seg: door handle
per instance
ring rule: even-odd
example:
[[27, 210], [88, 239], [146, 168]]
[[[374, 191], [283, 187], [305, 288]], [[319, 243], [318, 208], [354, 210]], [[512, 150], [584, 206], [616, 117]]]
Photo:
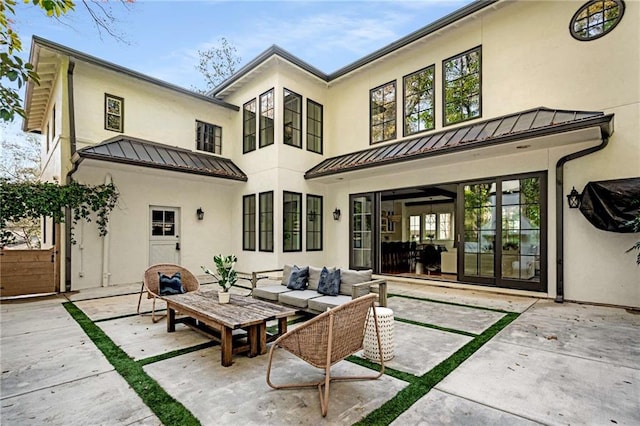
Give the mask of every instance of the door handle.
[[180, 251], [180, 243], [178, 242], [176, 242], [176, 246], [175, 247], [176, 251]]

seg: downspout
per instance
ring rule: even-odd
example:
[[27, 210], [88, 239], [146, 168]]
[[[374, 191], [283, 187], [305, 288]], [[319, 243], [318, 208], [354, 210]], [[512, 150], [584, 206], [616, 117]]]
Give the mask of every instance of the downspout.
[[555, 302], [560, 303], [564, 303], [564, 216], [563, 212], [564, 206], [563, 176], [564, 164], [575, 159], [594, 153], [603, 149], [608, 145], [609, 137], [602, 135], [602, 142], [598, 145], [584, 150], [569, 154], [559, 159], [556, 164], [556, 254], [557, 269], [556, 274], [556, 295]]
[[[102, 281], [101, 283], [102, 287], [107, 287], [109, 284], [110, 275], [109, 268], [110, 237], [108, 226], [109, 226], [107, 221], [106, 230], [107, 234], [102, 237]], [[112, 183], [112, 177], [108, 172], [105, 177], [104, 185], [108, 185]]]
[[[73, 74], [75, 66], [75, 62], [70, 57], [67, 73], [67, 94], [69, 110], [69, 129], [70, 151], [70, 158], [72, 158], [76, 151], [75, 113], [74, 101], [73, 78]], [[65, 210], [65, 257], [65, 292], [71, 291], [71, 228], [72, 218], [71, 209], [67, 207]], [[75, 163], [67, 174], [66, 179], [66, 185], [70, 184], [73, 180], [72, 176], [77, 169], [79, 163]]]

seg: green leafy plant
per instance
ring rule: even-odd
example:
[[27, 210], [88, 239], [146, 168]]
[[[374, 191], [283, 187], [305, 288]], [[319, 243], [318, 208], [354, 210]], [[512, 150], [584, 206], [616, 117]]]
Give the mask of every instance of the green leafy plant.
[[56, 224], [64, 222], [64, 209], [71, 209], [73, 226], [81, 220], [92, 222], [92, 214], [95, 214], [100, 236], [106, 236], [110, 213], [117, 203], [118, 195], [116, 187], [112, 184], [92, 186], [73, 182], [63, 186], [54, 183], [42, 182], [10, 182], [0, 179], [0, 245], [7, 245], [15, 241], [15, 235], [8, 229], [10, 224], [17, 223], [24, 219], [38, 220], [43, 217], [51, 217]]
[[216, 268], [216, 273], [201, 265], [201, 267], [205, 273], [212, 276], [217, 279], [218, 283], [224, 292], [228, 292], [231, 287], [236, 284], [238, 278], [237, 276], [237, 272], [234, 268], [237, 258], [235, 255], [221, 256], [223, 255], [217, 255], [213, 257]]
[[[638, 250], [638, 253], [636, 259], [637, 264], [640, 265], [640, 241], [637, 241], [636, 243], [627, 250], [626, 249], [625, 253], [628, 253], [634, 250]], [[636, 232], [640, 232], [640, 213], [636, 218], [631, 221], [631, 224]]]

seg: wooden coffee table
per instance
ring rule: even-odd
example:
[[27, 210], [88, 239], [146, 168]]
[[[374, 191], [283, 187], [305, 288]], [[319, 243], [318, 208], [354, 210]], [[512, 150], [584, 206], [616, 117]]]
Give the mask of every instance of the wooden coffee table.
[[[290, 308], [259, 300], [249, 297], [231, 294], [230, 303], [226, 304], [219, 304], [217, 291], [197, 291], [181, 294], [160, 297], [167, 303], [167, 332], [175, 332], [175, 323], [184, 323], [207, 331], [213, 338], [221, 344], [221, 364], [226, 367], [232, 365], [232, 355], [247, 352], [250, 357], [267, 353], [266, 343], [287, 332], [287, 317], [294, 315], [296, 311]], [[245, 345], [233, 339], [233, 330], [242, 329], [248, 333]], [[269, 320], [278, 320], [278, 333], [267, 336], [266, 325]], [[176, 318], [176, 310], [180, 313], [182, 317]]]

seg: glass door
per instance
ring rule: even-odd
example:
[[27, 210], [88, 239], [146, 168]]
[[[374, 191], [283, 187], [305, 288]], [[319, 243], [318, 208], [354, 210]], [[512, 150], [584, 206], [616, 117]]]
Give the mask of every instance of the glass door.
[[372, 269], [374, 257], [374, 231], [373, 227], [374, 221], [374, 211], [375, 198], [373, 193], [354, 195], [350, 195], [350, 226], [351, 232], [350, 265], [350, 269]]
[[538, 291], [546, 290], [546, 184], [545, 174], [534, 174], [461, 184], [459, 196], [463, 199], [461, 215], [463, 226], [458, 250], [460, 278], [462, 281], [515, 289]]

